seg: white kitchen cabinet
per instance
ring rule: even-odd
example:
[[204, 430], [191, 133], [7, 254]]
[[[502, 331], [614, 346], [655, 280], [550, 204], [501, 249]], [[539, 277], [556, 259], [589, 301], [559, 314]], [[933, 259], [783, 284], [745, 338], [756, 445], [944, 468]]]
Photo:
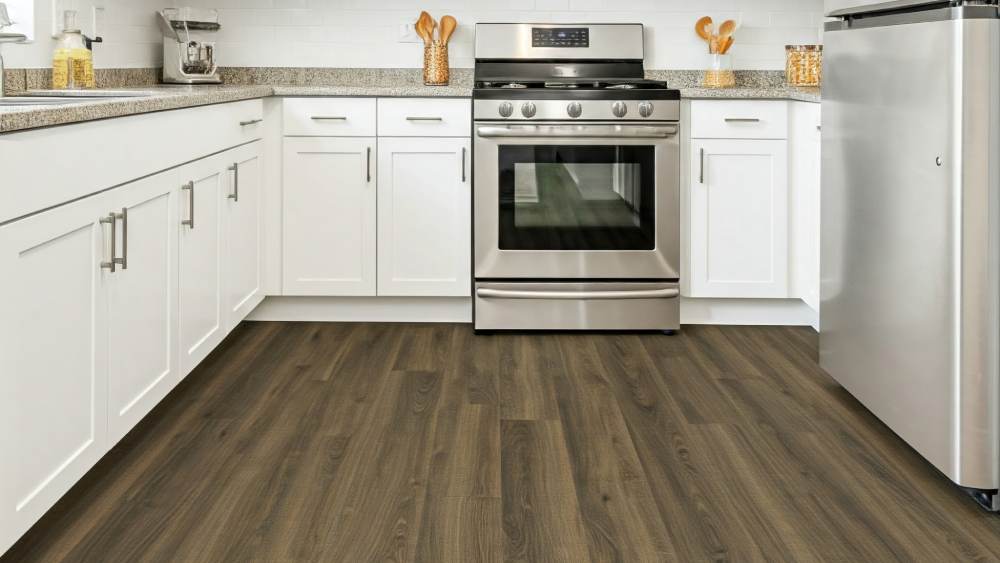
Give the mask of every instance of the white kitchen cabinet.
[[0, 227], [0, 291], [5, 297], [0, 303], [0, 342], [4, 343], [0, 361], [0, 450], [0, 554], [12, 544], [105, 453], [107, 446], [107, 381], [106, 284], [114, 274], [101, 270], [100, 263], [108, 259], [110, 228], [97, 222], [111, 210], [106, 197], [95, 196]]
[[224, 301], [226, 308], [227, 329], [230, 330], [245, 318], [263, 299], [263, 240], [262, 143], [256, 142], [231, 150], [223, 156], [231, 160], [228, 170], [228, 190], [223, 205], [223, 224], [225, 229], [224, 278]]
[[109, 441], [113, 445], [138, 423], [180, 380], [180, 371], [175, 352], [175, 337], [177, 326], [177, 203], [179, 188], [176, 171], [151, 176], [108, 193], [109, 210], [121, 215], [116, 219], [117, 253], [125, 262], [108, 279], [108, 375]]
[[178, 176], [182, 183], [178, 219], [175, 224], [179, 232], [179, 341], [181, 370], [185, 376], [196, 366], [222, 341], [226, 334], [225, 308], [223, 304], [223, 239], [222, 210], [228, 194], [228, 172], [219, 156], [196, 162], [186, 167]]
[[787, 140], [724, 139], [693, 139], [690, 169], [690, 297], [777, 298], [789, 297], [788, 234], [788, 173]]
[[792, 295], [801, 299], [815, 311], [819, 312], [820, 260], [820, 193], [821, 171], [821, 106], [814, 103], [797, 102], [791, 105], [790, 167], [791, 171], [790, 190], [791, 221], [790, 226], [790, 257], [792, 265]]
[[468, 138], [379, 138], [378, 154], [378, 296], [471, 296], [471, 209], [470, 142]]
[[376, 139], [369, 137], [355, 138], [286, 138], [284, 142], [283, 182], [283, 295], [370, 296], [376, 295], [376, 208], [377, 200]]

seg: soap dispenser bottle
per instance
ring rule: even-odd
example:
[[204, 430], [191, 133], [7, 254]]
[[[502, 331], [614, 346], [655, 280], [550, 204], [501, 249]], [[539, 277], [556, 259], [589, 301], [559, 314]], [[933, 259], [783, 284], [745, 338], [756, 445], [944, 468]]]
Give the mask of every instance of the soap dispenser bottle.
[[53, 57], [52, 82], [52, 89], [62, 89], [95, 88], [93, 61], [92, 43], [103, 41], [100, 37], [91, 39], [82, 34], [76, 22], [77, 11], [67, 9], [64, 13], [64, 29], [59, 35]]

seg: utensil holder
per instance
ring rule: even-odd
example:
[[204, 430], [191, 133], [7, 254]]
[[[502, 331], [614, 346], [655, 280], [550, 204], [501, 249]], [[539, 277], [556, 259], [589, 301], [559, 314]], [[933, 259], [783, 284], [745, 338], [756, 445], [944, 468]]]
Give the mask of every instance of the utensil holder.
[[786, 45], [786, 80], [789, 85], [804, 87], [816, 87], [820, 85], [822, 78], [822, 55], [823, 49], [822, 45]]
[[732, 59], [731, 55], [725, 54], [711, 54], [711, 59], [709, 68], [703, 72], [702, 86], [708, 88], [725, 88], [734, 87], [736, 83], [735, 76], [732, 66]]
[[424, 46], [424, 55], [423, 76], [425, 85], [448, 85], [450, 77], [448, 51], [448, 46], [437, 40], [434, 40]]

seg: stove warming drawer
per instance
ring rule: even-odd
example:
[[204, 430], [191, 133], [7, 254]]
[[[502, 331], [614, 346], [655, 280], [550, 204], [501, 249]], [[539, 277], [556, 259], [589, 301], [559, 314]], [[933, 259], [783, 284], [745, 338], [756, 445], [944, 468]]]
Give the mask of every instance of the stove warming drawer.
[[625, 330], [629, 331], [644, 330], [668, 331], [679, 329], [679, 283], [604, 282], [574, 283], [540, 282], [477, 282], [475, 289], [475, 329], [484, 331], [507, 330]]

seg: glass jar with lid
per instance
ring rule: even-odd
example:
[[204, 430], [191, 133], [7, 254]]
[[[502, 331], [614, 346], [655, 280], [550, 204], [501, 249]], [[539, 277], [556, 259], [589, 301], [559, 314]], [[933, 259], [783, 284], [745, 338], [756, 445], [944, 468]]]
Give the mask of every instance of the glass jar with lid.
[[788, 84], [793, 86], [818, 87], [822, 79], [822, 59], [823, 45], [786, 45], [786, 79]]

